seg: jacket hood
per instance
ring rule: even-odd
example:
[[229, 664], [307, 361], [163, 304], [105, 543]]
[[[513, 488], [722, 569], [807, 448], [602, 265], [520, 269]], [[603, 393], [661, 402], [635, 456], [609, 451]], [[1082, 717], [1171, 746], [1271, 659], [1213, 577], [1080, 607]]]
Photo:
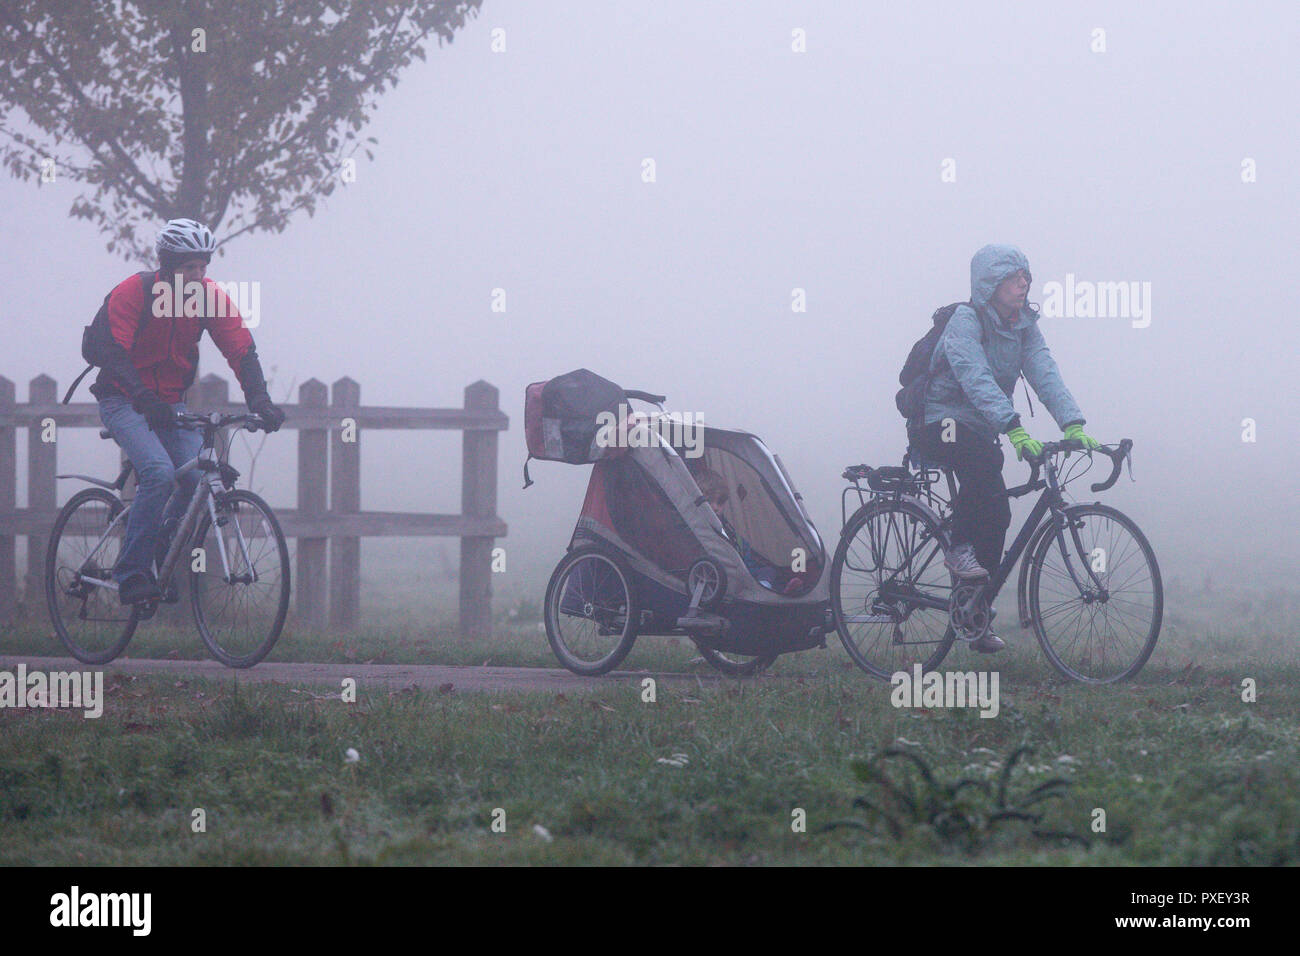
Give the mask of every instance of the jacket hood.
[[[1008, 276], [1021, 269], [1029, 271], [1029, 261], [1017, 247], [1003, 244], [990, 244], [983, 247], [973, 256], [970, 267], [971, 289], [971, 301], [979, 312], [990, 306], [990, 300], [998, 284]], [[1027, 309], [1021, 308], [1022, 316]]]

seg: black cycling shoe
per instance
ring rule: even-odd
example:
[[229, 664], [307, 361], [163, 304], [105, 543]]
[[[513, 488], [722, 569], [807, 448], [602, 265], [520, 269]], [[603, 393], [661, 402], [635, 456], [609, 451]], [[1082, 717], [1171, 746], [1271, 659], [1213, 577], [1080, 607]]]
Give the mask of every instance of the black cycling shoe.
[[151, 577], [142, 572], [137, 572], [128, 576], [119, 586], [119, 601], [123, 606], [145, 604], [160, 600], [162, 595], [157, 585]]

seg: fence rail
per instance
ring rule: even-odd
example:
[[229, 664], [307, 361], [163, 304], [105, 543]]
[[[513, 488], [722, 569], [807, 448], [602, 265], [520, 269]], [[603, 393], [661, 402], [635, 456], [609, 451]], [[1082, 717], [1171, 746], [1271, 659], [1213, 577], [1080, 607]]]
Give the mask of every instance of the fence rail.
[[[460, 538], [459, 622], [462, 636], [485, 636], [491, 629], [491, 561], [495, 538], [507, 535], [507, 525], [497, 514], [498, 432], [508, 429], [509, 418], [499, 410], [499, 390], [482, 380], [465, 387], [463, 408], [420, 408], [360, 405], [360, 384], [345, 376], [329, 387], [314, 378], [300, 385], [297, 405], [282, 405], [287, 417], [284, 428], [298, 431], [297, 508], [273, 506], [287, 536], [298, 539], [294, 586], [297, 617], [313, 625], [353, 626], [360, 616], [360, 539], [364, 537], [451, 536]], [[59, 405], [55, 379], [41, 374], [29, 382], [29, 402], [16, 403], [14, 382], [0, 376], [0, 619], [12, 619], [18, 607], [17, 538], [27, 537], [28, 572], [24, 590], [29, 611], [44, 613], [42, 574], [48, 534], [57, 514], [57, 441], [46, 441], [47, 424], [54, 422], [54, 435], [64, 428], [103, 428], [96, 402]], [[371, 429], [462, 431], [462, 502], [460, 515], [361, 510], [361, 437]], [[226, 379], [207, 374], [188, 392], [187, 403], [194, 412], [240, 413], [245, 406], [230, 401]], [[28, 507], [17, 509], [17, 429], [27, 429]], [[83, 470], [65, 461], [63, 471]]]

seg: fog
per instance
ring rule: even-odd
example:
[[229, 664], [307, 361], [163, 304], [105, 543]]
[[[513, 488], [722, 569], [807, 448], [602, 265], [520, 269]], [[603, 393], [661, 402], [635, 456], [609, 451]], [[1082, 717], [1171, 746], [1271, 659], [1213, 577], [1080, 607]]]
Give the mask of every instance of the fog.
[[[625, 386], [666, 393], [669, 408], [755, 431], [785, 461], [830, 549], [839, 531], [840, 472], [847, 463], [897, 464], [904, 450], [903, 424], [892, 404], [899, 366], [936, 307], [968, 297], [970, 255], [989, 241], [1019, 245], [1032, 263], [1034, 302], [1050, 281], [1151, 283], [1149, 325], [1127, 318], [1044, 317], [1040, 326], [1095, 438], [1134, 440], [1134, 475], [1100, 497], [1132, 515], [1149, 535], [1168, 580], [1290, 586], [1299, 555], [1295, 432], [1300, 181], [1296, 173], [1299, 24], [1292, 4], [1089, 4], [1086, 12], [1042, 4], [705, 2], [545, 4], [487, 0], [479, 16], [384, 96], [367, 134], [379, 138], [376, 155], [310, 219], [299, 214], [283, 233], [240, 237], [211, 264], [212, 278], [260, 281], [262, 318], [254, 334], [277, 401], [308, 379], [357, 378], [365, 405], [459, 406], [466, 384], [481, 378], [497, 386], [512, 426], [500, 439], [499, 511], [510, 527], [501, 597], [535, 595], [567, 544], [590, 469], [534, 462], [534, 487], [522, 492], [524, 385], [584, 366]], [[3, 179], [4, 367], [25, 401], [27, 380], [44, 371], [65, 387], [81, 369], [78, 338], [106, 292], [138, 266], [104, 251], [104, 238], [67, 211], [83, 187], [67, 178], [39, 188]], [[460, 433], [363, 433], [363, 509], [458, 511]], [[274, 505], [295, 506], [296, 437], [289, 431], [268, 438], [255, 480]], [[117, 450], [84, 431], [60, 444], [60, 470], [112, 472]], [[426, 561], [432, 576], [453, 538], [402, 549], [367, 542], [366, 559]], [[1060, 432], [1036, 398], [1030, 419], [1022, 385], [1014, 398], [1031, 436], [1050, 441]], [[210, 340], [203, 343], [203, 370], [233, 377]], [[1027, 473], [1004, 441], [1008, 485]], [[792, 311], [792, 289], [806, 290], [806, 312]], [[504, 29], [506, 52], [491, 52], [492, 30]], [[492, 311], [493, 289], [506, 290], [506, 312]], [[791, 50], [794, 30], [806, 31], [806, 53]], [[1095, 28], [1105, 29], [1105, 53], [1092, 52]], [[1257, 441], [1243, 441], [1243, 419], [1254, 419]], [[644, 159], [654, 159], [655, 182], [642, 181]], [[1245, 159], [1253, 160], [1257, 181], [1242, 182]]]

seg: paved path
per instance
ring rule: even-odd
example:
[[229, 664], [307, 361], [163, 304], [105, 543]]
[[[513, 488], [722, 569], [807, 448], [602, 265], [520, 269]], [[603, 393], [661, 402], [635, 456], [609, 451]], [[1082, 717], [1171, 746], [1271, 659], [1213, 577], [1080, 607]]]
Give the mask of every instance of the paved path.
[[248, 669], [232, 669], [212, 660], [133, 659], [124, 657], [100, 668], [68, 658], [0, 655], [0, 670], [13, 671], [20, 662], [33, 671], [102, 670], [117, 674], [160, 674], [251, 683], [273, 683], [322, 685], [337, 688], [345, 677], [355, 678], [360, 686], [379, 683], [395, 688], [413, 686], [448, 691], [543, 691], [583, 692], [603, 689], [622, 684], [635, 684], [648, 675], [660, 680], [717, 685], [722, 679], [719, 675], [667, 674], [619, 671], [595, 678], [582, 677], [561, 669], [524, 667], [265, 662]]

